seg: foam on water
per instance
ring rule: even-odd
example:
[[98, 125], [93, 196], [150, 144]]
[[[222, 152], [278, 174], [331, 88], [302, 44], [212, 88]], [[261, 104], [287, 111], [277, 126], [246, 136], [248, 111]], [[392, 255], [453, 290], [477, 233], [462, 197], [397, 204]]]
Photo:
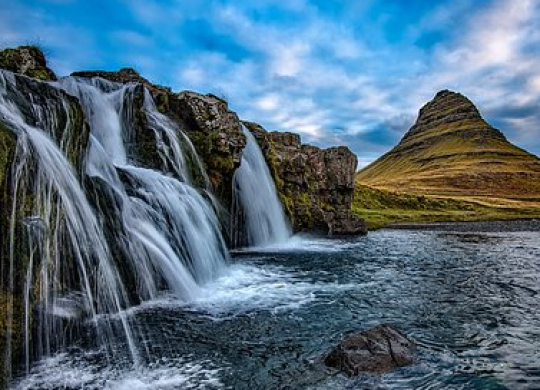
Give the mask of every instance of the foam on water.
[[205, 360], [199, 361], [192, 361], [190, 357], [176, 358], [163, 358], [156, 362], [136, 370], [124, 369], [110, 365], [103, 367], [93, 362], [91, 354], [76, 356], [63, 353], [43, 360], [34, 366], [30, 374], [14, 385], [15, 390], [73, 388], [96, 389], [120, 389], [133, 390], [156, 389], [220, 389], [224, 387], [219, 378], [220, 373], [225, 368], [218, 368], [213, 362]]
[[257, 253], [304, 252], [338, 252], [353, 248], [361, 241], [342, 240], [298, 234], [291, 237], [286, 241], [264, 245], [254, 246], [246, 248], [242, 248], [234, 251], [238, 253], [248, 253], [253, 252]]
[[182, 308], [187, 310], [206, 313], [215, 318], [220, 319], [253, 312], [268, 311], [276, 312], [284, 310], [296, 309], [313, 302], [321, 297], [336, 291], [353, 289], [358, 286], [350, 284], [328, 283], [312, 283], [303, 272], [290, 273], [282, 267], [276, 266], [257, 266], [242, 264], [237, 264], [229, 267], [226, 272], [216, 279], [204, 286], [196, 299], [187, 303], [179, 300], [172, 295], [164, 296], [131, 309], [131, 313], [142, 311], [156, 307], [168, 309]]

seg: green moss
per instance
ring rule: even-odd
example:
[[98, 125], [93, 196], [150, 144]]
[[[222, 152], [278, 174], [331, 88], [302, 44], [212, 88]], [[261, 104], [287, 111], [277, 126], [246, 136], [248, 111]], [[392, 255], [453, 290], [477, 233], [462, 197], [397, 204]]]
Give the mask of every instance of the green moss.
[[21, 66], [30, 59], [34, 60], [36, 65], [24, 70], [26, 76], [46, 81], [57, 79], [54, 74], [46, 65], [45, 56], [39, 47], [35, 46], [21, 46], [16, 48], [10, 48], [0, 51], [0, 68], [2, 68], [14, 72], [18, 72], [22, 71]]
[[14, 154], [16, 145], [16, 139], [14, 134], [6, 128], [0, 123], [0, 187], [4, 183], [9, 169], [10, 169]]
[[160, 92], [155, 98], [156, 104], [158, 111], [164, 114], [169, 110], [170, 103], [169, 102], [169, 94], [164, 92]]

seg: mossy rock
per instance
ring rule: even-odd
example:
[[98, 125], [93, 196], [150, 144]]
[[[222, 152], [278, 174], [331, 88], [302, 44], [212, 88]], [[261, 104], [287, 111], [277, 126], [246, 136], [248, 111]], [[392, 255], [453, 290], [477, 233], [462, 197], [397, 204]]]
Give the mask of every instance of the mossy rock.
[[53, 71], [47, 67], [46, 58], [41, 49], [35, 46], [22, 46], [15, 48], [10, 48], [0, 51], [0, 68], [8, 70], [12, 72], [22, 74], [29, 77], [45, 81], [57, 80], [57, 78]]

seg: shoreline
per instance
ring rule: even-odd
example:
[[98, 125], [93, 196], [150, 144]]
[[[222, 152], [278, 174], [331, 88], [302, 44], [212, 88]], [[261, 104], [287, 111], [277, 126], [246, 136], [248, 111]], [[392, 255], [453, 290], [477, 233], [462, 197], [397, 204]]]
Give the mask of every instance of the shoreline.
[[443, 222], [421, 223], [405, 223], [391, 224], [383, 227], [382, 229], [395, 230], [419, 230], [442, 231], [467, 232], [535, 232], [540, 231], [540, 219], [517, 219], [513, 220], [474, 221], [460, 222]]

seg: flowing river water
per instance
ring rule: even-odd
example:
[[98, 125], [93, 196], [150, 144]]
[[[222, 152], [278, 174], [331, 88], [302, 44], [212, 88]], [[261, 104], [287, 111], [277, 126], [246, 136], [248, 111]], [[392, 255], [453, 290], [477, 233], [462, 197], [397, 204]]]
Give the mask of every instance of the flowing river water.
[[[205, 285], [195, 301], [186, 304], [167, 294], [128, 310], [126, 314], [146, 350], [137, 366], [132, 365], [127, 348], [121, 343], [111, 347], [126, 354], [118, 353], [108, 359], [103, 351], [92, 349], [90, 340], [80, 339], [67, 351], [36, 363], [29, 374], [16, 379], [15, 387], [21, 389], [83, 388], [159, 389], [540, 389], [540, 231], [475, 232], [418, 230], [381, 230], [360, 238], [347, 240], [293, 239], [283, 246], [234, 253], [231, 265], [223, 275]], [[363, 375], [351, 378], [328, 371], [320, 359], [349, 332], [362, 330], [383, 323], [393, 324], [419, 345], [416, 364], [381, 376]]]

